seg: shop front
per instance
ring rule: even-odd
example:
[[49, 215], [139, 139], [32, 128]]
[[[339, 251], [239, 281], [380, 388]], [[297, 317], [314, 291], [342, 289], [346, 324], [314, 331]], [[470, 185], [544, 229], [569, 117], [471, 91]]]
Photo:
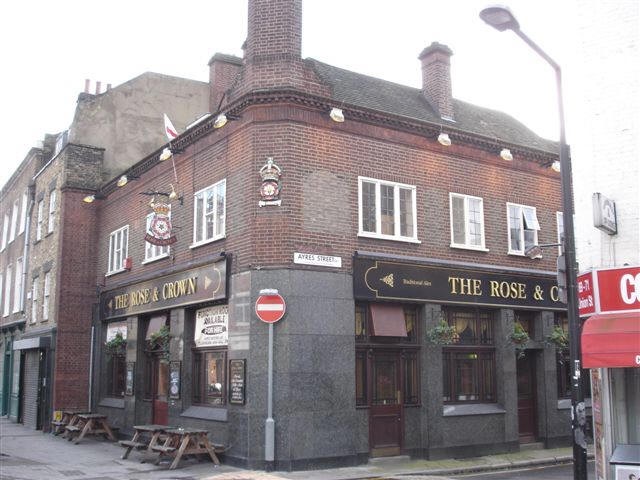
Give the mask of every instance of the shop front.
[[580, 315], [586, 317], [581, 336], [581, 351], [582, 367], [591, 369], [591, 380], [593, 405], [594, 437], [597, 479], [633, 480], [640, 477], [640, 267], [624, 267], [622, 268], [599, 269], [579, 275], [578, 281]]
[[[127, 434], [131, 434], [133, 425], [144, 424], [170, 425], [186, 427], [202, 426], [201, 421], [226, 420], [226, 412], [216, 407], [224, 406], [228, 394], [226, 358], [228, 339], [227, 268], [229, 257], [223, 256], [212, 262], [103, 292], [100, 298], [100, 319], [96, 322], [95, 371], [93, 378], [94, 403], [98, 411], [107, 415], [111, 424]], [[213, 438], [224, 434], [223, 429], [214, 428]]]
[[371, 253], [360, 253], [354, 257], [354, 272], [356, 376], [356, 404], [369, 426], [369, 456], [407, 455], [426, 458], [442, 458], [519, 450], [521, 444], [538, 442], [551, 446], [564, 444], [570, 437], [569, 413], [559, 395], [558, 351], [547, 339], [564, 315], [565, 307], [558, 299], [555, 275], [545, 272], [499, 268], [425, 259], [391, 258]]

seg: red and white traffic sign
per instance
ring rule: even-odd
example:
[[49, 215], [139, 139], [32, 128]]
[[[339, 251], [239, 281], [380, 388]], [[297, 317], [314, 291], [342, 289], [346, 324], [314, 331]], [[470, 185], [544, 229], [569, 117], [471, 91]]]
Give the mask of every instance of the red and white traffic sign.
[[284, 316], [286, 309], [286, 303], [282, 296], [278, 294], [274, 294], [270, 295], [260, 295], [256, 301], [255, 308], [256, 314], [260, 320], [266, 323], [274, 323], [280, 320]]

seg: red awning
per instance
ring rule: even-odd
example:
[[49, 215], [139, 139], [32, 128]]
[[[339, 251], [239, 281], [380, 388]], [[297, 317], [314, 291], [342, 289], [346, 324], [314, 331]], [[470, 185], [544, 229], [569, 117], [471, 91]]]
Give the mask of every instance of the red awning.
[[587, 319], [582, 329], [581, 342], [582, 368], [611, 368], [640, 367], [640, 312], [630, 312], [632, 313], [604, 314], [594, 315]]
[[378, 336], [407, 337], [407, 333], [403, 307], [399, 305], [377, 304], [370, 304], [370, 310], [372, 323], [373, 335]]

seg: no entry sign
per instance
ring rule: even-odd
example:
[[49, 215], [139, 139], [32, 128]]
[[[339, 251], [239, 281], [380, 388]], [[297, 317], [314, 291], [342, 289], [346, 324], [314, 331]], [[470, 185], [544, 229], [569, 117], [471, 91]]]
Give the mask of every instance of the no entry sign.
[[260, 295], [256, 301], [255, 308], [256, 313], [259, 319], [266, 323], [274, 323], [280, 320], [284, 315], [286, 308], [285, 302], [282, 296], [278, 294], [271, 295]]

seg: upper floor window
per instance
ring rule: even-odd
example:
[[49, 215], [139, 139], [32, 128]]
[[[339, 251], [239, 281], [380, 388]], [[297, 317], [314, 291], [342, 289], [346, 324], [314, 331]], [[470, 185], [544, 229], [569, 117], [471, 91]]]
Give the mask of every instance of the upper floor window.
[[417, 222], [416, 203], [416, 186], [388, 182], [359, 176], [359, 236], [418, 242], [416, 227]]
[[456, 247], [476, 249], [485, 249], [484, 223], [483, 212], [483, 198], [460, 194], [450, 193], [450, 211], [451, 233], [451, 246]]
[[537, 233], [540, 228], [536, 214], [536, 208], [529, 206], [507, 203], [508, 218], [509, 254], [515, 254], [524, 255], [529, 248], [537, 244]]
[[14, 287], [13, 312], [16, 313], [22, 309], [22, 297], [23, 269], [23, 259], [19, 258], [16, 262], [15, 276]]
[[44, 278], [44, 286], [42, 306], [43, 310], [42, 320], [44, 321], [48, 320], [49, 316], [49, 304], [51, 285], [51, 272], [46, 272]]
[[[162, 246], [153, 244], [147, 241], [145, 244], [145, 262], [154, 260], [168, 256], [170, 248], [169, 245]], [[148, 232], [151, 227], [151, 223], [154, 217], [154, 213], [149, 213], [146, 218], [146, 231]], [[170, 210], [169, 212], [169, 218], [170, 216]]]
[[26, 223], [27, 206], [28, 198], [27, 193], [25, 192], [22, 197], [22, 205], [20, 219], [19, 230], [19, 234], [23, 233], [25, 229]]
[[225, 234], [226, 190], [226, 179], [195, 193], [194, 197], [194, 234], [193, 241], [195, 245], [204, 243], [223, 238]]
[[42, 239], [42, 228], [44, 213], [44, 202], [45, 201], [41, 200], [38, 203], [37, 214], [36, 237], [36, 241], [38, 241]]
[[32, 324], [36, 322], [38, 317], [38, 305], [39, 283], [39, 277], [34, 277], [32, 284], [32, 301], [31, 320]]
[[8, 213], [5, 213], [4, 218], [3, 230], [2, 235], [2, 239], [1, 250], [4, 250], [6, 246], [8, 241], [9, 227], [9, 221], [10, 221]]
[[11, 265], [8, 265], [6, 271], [6, 277], [4, 295], [3, 316], [8, 316], [10, 312], [10, 303], [11, 297], [10, 299], [11, 289], [11, 281], [13, 270]]
[[115, 273], [125, 269], [125, 262], [128, 252], [128, 234], [129, 226], [127, 225], [115, 231], [110, 234], [109, 251], [107, 274]]
[[15, 238], [18, 227], [19, 211], [19, 201], [17, 198], [14, 202], [12, 212], [10, 232], [9, 242], [12, 242]]
[[56, 190], [51, 190], [49, 198], [49, 206], [48, 229], [48, 233], [53, 232], [55, 224], [56, 198], [57, 200]]

